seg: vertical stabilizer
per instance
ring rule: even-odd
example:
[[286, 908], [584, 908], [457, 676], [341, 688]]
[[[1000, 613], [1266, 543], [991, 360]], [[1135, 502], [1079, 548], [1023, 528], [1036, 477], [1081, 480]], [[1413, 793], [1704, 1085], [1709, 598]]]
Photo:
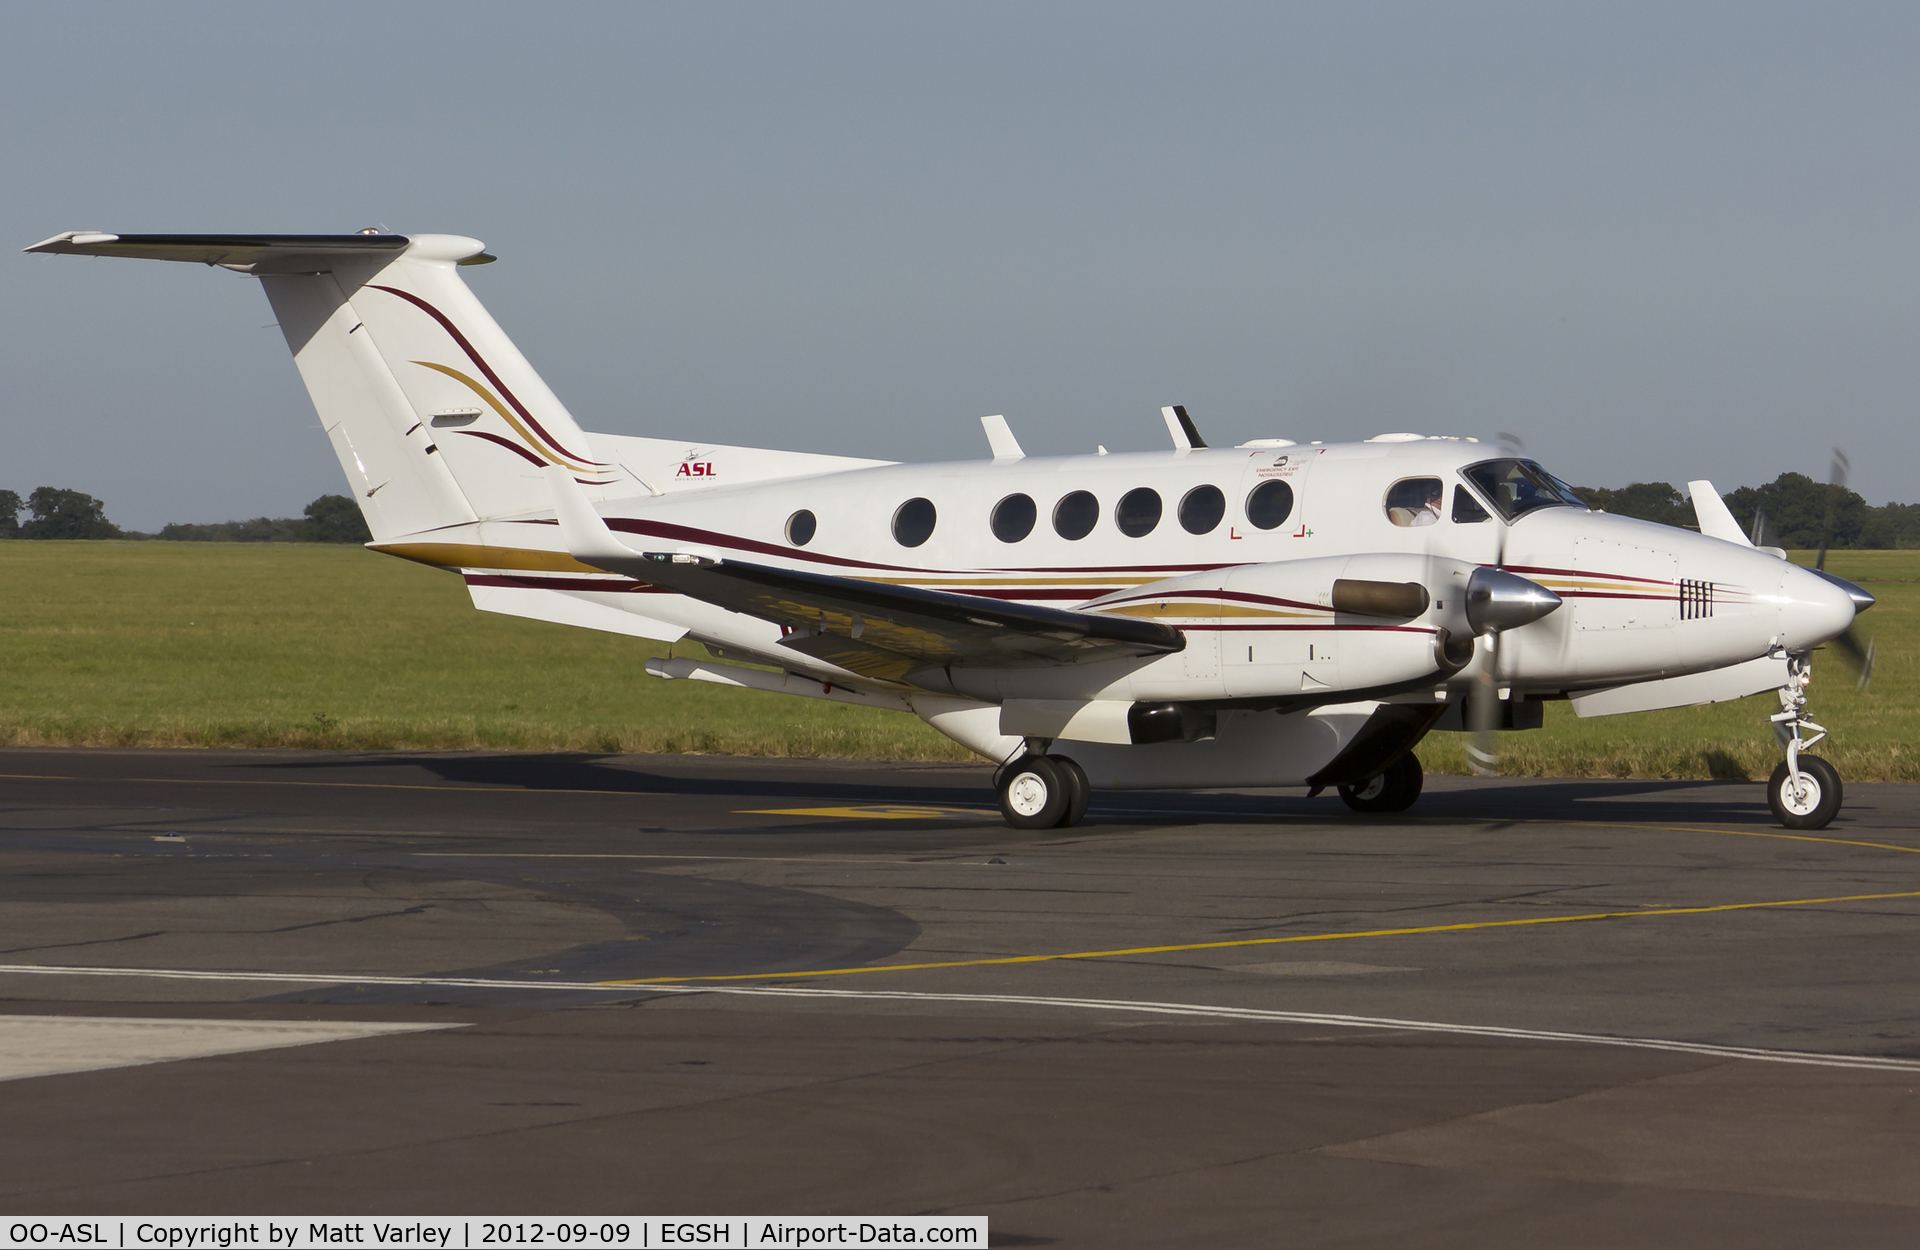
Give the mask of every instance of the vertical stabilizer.
[[455, 236], [420, 235], [397, 258], [363, 257], [334, 267], [360, 328], [461, 488], [473, 511], [484, 519], [548, 510], [551, 495], [543, 473], [550, 465], [564, 468], [593, 493], [624, 478], [617, 466], [598, 459], [587, 436], [462, 280], [456, 266], [483, 256], [478, 241]]
[[478, 519], [447, 464], [439, 459], [431, 431], [403, 393], [332, 273], [263, 276], [262, 281], [314, 405], [376, 542]]
[[550, 465], [566, 469], [594, 497], [641, 490], [628, 473], [596, 457], [593, 444], [462, 281], [456, 266], [490, 261], [478, 240], [450, 235], [123, 235], [69, 231], [27, 249], [32, 252], [160, 259], [218, 266], [260, 277], [321, 419], [376, 541], [479, 520], [544, 512], [552, 502], [543, 473]]

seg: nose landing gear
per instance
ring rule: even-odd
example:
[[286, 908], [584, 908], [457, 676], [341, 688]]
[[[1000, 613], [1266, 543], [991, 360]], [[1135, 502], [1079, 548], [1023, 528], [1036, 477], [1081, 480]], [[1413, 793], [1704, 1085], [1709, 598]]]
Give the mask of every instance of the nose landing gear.
[[[1812, 830], [1825, 827], [1841, 809], [1844, 791], [1837, 771], [1823, 758], [1802, 752], [1827, 737], [1827, 729], [1805, 717], [1806, 689], [1811, 680], [1809, 655], [1788, 656], [1789, 682], [1778, 691], [1782, 710], [1769, 718], [1785, 741], [1786, 760], [1774, 769], [1768, 783], [1768, 804], [1778, 822], [1786, 828]], [[1803, 739], [1803, 731], [1813, 734]]]

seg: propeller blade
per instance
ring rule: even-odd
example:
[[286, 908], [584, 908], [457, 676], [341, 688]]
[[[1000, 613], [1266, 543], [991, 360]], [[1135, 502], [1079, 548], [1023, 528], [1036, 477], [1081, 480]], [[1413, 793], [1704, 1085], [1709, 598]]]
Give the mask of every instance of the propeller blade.
[[[1527, 623], [1559, 607], [1561, 600], [1541, 586], [1506, 572], [1504, 564], [1508, 533], [1504, 520], [1498, 532], [1494, 569], [1478, 569], [1469, 582], [1469, 618], [1477, 632], [1483, 632], [1486, 642], [1481, 670], [1469, 694], [1466, 709], [1471, 736], [1467, 748], [1469, 767], [1476, 776], [1496, 776], [1499, 760], [1494, 737], [1500, 714], [1498, 687], [1500, 639], [1505, 626]], [[1518, 451], [1518, 437], [1502, 432], [1502, 443]], [[1476, 606], [1485, 618], [1474, 621]]]
[[1863, 638], [1856, 624], [1831, 642], [1858, 674], [1857, 686], [1864, 691], [1869, 684], [1874, 668], [1876, 655], [1875, 640], [1871, 635]]
[[1496, 631], [1486, 635], [1487, 642], [1482, 670], [1469, 694], [1466, 708], [1471, 735], [1466, 750], [1470, 769], [1477, 776], [1497, 776], [1499, 759], [1494, 737], [1499, 719], [1499, 699], [1496, 679], [1500, 633]]
[[1836, 526], [1840, 501], [1843, 495], [1850, 470], [1850, 460], [1841, 448], [1835, 446], [1830, 471], [1830, 485], [1835, 488], [1829, 495], [1829, 504], [1817, 557], [1813, 567], [1818, 571], [1824, 571], [1824, 564]]

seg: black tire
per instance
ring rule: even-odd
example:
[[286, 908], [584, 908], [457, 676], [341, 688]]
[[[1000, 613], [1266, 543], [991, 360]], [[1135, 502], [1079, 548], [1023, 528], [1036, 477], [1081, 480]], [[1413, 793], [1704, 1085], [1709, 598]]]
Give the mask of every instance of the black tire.
[[1068, 791], [1068, 806], [1057, 826], [1062, 828], [1076, 826], [1084, 817], [1091, 799], [1090, 783], [1083, 768], [1070, 758], [1055, 755], [1048, 757], [1059, 772]]
[[1071, 790], [1055, 763], [1046, 756], [1028, 755], [1003, 768], [997, 780], [997, 792], [1000, 808], [1007, 823], [1016, 829], [1047, 829], [1057, 826], [1070, 808]]
[[1787, 765], [1783, 760], [1773, 772], [1768, 783], [1768, 804], [1777, 821], [1786, 828], [1800, 830], [1818, 830], [1830, 823], [1843, 803], [1843, 787], [1837, 771], [1821, 757], [1801, 754], [1798, 763], [1803, 782], [1803, 793], [1796, 797], [1792, 792], [1791, 779]]
[[1353, 785], [1342, 784], [1337, 787], [1340, 798], [1352, 809], [1359, 812], [1376, 813], [1405, 811], [1419, 798], [1423, 785], [1423, 772], [1416, 757], [1409, 751], [1379, 775]]

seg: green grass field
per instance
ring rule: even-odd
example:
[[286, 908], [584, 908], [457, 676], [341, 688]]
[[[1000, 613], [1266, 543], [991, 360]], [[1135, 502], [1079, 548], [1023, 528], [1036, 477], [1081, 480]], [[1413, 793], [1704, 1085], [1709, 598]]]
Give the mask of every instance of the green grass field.
[[[605, 752], [682, 752], [930, 760], [972, 758], [909, 715], [645, 676], [643, 662], [666, 647], [636, 639], [475, 612], [456, 577], [351, 546], [0, 541], [0, 742], [16, 745], [225, 746], [530, 749]], [[1559, 776], [1764, 777], [1780, 757], [1764, 718], [1778, 705], [1769, 694], [1733, 704], [1581, 721], [1563, 704], [1549, 704], [1545, 730], [1500, 735], [1504, 773]], [[1920, 552], [1834, 552], [1829, 568], [1868, 586], [1881, 600], [1862, 622], [1879, 640], [1879, 667], [1870, 691], [1858, 693], [1838, 662], [1817, 664], [1812, 713], [1835, 732], [1819, 749], [1848, 779], [1920, 780], [1914, 639], [1920, 634]], [[1429, 771], [1465, 771], [1462, 737], [1435, 733], [1419, 750]]]
[[498, 748], [611, 752], [694, 752], [914, 759], [968, 759], [968, 754], [909, 715], [646, 676], [643, 661], [666, 652], [665, 644], [475, 611], [458, 577], [350, 545], [0, 541], [0, 741], [25, 744], [383, 748]]

